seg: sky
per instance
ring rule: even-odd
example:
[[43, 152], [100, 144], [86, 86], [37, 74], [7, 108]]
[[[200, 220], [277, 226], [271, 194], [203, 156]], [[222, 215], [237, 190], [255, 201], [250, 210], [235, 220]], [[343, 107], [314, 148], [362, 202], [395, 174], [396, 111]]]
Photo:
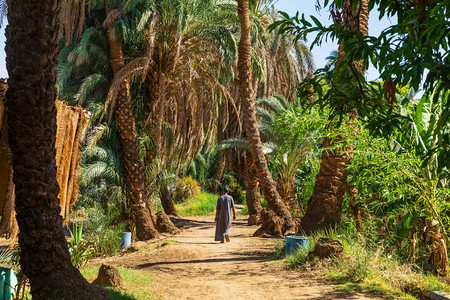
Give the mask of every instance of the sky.
[[[295, 15], [298, 10], [300, 14], [304, 13], [306, 18], [310, 20], [309, 16], [313, 15], [325, 26], [329, 25], [333, 22], [329, 17], [330, 15], [327, 9], [323, 9], [319, 12], [316, 11], [315, 6], [316, 0], [279, 0], [275, 5], [276, 9], [287, 13], [291, 16]], [[374, 7], [369, 17], [369, 35], [373, 36], [377, 36], [386, 28], [396, 23], [396, 20], [391, 20], [385, 17], [379, 21], [379, 16], [378, 12]], [[312, 51], [316, 66], [316, 68], [321, 68], [325, 66], [326, 62], [326, 57], [334, 50], [338, 50], [338, 43], [329, 41], [324, 43], [319, 47], [315, 46]], [[375, 80], [379, 78], [379, 73], [372, 65], [367, 72], [366, 76], [367, 80]], [[315, 35], [311, 35], [305, 44], [309, 46], [314, 39]]]
[[[275, 4], [275, 8], [280, 11], [283, 11], [292, 16], [298, 11], [302, 14], [303, 12], [307, 16], [312, 15], [318, 18], [322, 24], [327, 25], [331, 24], [331, 20], [329, 18], [329, 14], [327, 10], [322, 10], [321, 12], [317, 12], [315, 8], [316, 0], [279, 0]], [[325, 66], [326, 58], [333, 50], [337, 50], [338, 46], [337, 43], [333, 43], [331, 42], [324, 43], [319, 47], [315, 46], [312, 51], [317, 69]], [[376, 10], [374, 9], [371, 14], [369, 20], [369, 35], [377, 36], [381, 31], [392, 24], [392, 21], [386, 18], [379, 20]], [[0, 29], [0, 78], [8, 77], [6, 69], [4, 47], [5, 40], [4, 27]], [[368, 80], [374, 80], [378, 78], [378, 73], [372, 66], [368, 71], [366, 76]], [[313, 40], [313, 36], [311, 36], [306, 43], [308, 46]]]

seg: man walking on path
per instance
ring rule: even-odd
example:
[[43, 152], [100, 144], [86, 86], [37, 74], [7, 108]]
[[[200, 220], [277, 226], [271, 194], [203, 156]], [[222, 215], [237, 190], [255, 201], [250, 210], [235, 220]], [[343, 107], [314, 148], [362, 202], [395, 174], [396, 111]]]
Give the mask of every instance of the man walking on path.
[[231, 215], [231, 208], [233, 212], [233, 220], [236, 220], [236, 213], [234, 205], [234, 201], [232, 197], [228, 195], [229, 190], [225, 187], [223, 190], [222, 196], [219, 197], [217, 201], [215, 218], [216, 224], [215, 241], [219, 241], [222, 243], [230, 241], [229, 235], [232, 222]]

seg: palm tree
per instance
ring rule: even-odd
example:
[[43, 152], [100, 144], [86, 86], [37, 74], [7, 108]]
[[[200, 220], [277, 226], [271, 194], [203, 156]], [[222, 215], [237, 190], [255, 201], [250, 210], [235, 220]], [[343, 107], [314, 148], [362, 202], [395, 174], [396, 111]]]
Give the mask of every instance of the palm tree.
[[[316, 177], [316, 181], [311, 198], [308, 201], [307, 210], [301, 222], [301, 226], [306, 233], [310, 233], [325, 228], [331, 228], [336, 226], [340, 222], [344, 193], [350, 189], [350, 195], [356, 195], [354, 188], [347, 185], [347, 168], [351, 160], [353, 148], [352, 144], [348, 145], [344, 151], [339, 151], [338, 149], [328, 150], [334, 144], [329, 138], [325, 138], [323, 142], [323, 148], [327, 150], [322, 152], [322, 158], [319, 172]], [[346, 0], [343, 4], [342, 12], [338, 15], [343, 18], [337, 18], [337, 22], [342, 21], [342, 25], [346, 30], [353, 31], [359, 31], [364, 35], [368, 35], [368, 18], [369, 20], [368, 0], [364, 0], [360, 1], [356, 8], [352, 10], [353, 0]], [[336, 69], [341, 68], [348, 68], [343, 51], [343, 44], [341, 43], [339, 50], [339, 56], [336, 65]], [[353, 135], [357, 132], [356, 126], [352, 125], [358, 116], [358, 112], [355, 108], [348, 117], [348, 123], [353, 129]], [[361, 62], [349, 62], [352, 67], [363, 73]]]
[[[291, 101], [295, 101], [296, 90], [300, 82], [308, 74], [314, 72], [314, 64], [311, 53], [302, 41], [293, 39], [288, 33], [280, 33], [276, 31], [270, 32], [266, 29], [273, 21], [277, 20], [278, 16], [271, 7], [274, 1], [266, 0], [256, 0], [249, 3], [249, 11], [252, 30], [251, 34], [252, 52], [252, 68], [255, 75], [252, 79], [252, 85], [255, 89], [257, 98], [268, 98], [277, 94], [282, 95]], [[240, 138], [244, 136], [241, 103], [238, 91], [238, 83], [230, 84], [229, 91], [230, 99], [226, 98], [219, 109], [218, 138], [219, 143], [231, 138]], [[252, 186], [246, 186], [247, 192], [248, 199], [259, 198], [260, 194], [250, 195], [251, 191], [258, 192], [253, 186], [253, 181], [246, 181], [246, 173], [249, 169], [245, 166], [251, 161], [244, 159], [244, 153], [239, 149], [230, 149], [224, 151], [221, 162], [229, 168], [233, 168], [239, 176]], [[237, 112], [233, 109], [233, 105], [237, 108]]]
[[[159, 235], [154, 226], [150, 208], [148, 207], [145, 186], [145, 169], [140, 157], [140, 152], [138, 142], [135, 122], [130, 91], [130, 85], [128, 80], [124, 80], [119, 86], [114, 111], [123, 152], [123, 157], [122, 157], [125, 173], [126, 182], [132, 203], [131, 208], [134, 222], [136, 226], [136, 237], [140, 240], [146, 240], [154, 238]], [[117, 8], [111, 7], [107, 3], [105, 8], [107, 15], [107, 33], [110, 50], [110, 65], [115, 77], [125, 65], [124, 56], [122, 50], [122, 44], [117, 33], [114, 32], [114, 25], [117, 20], [113, 20], [115, 14], [117, 14]]]
[[[258, 120], [258, 126], [263, 144], [262, 145], [265, 154], [269, 159], [269, 165], [274, 175], [277, 179], [276, 184], [277, 189], [281, 197], [292, 213], [296, 213], [299, 209], [296, 195], [294, 182], [297, 171], [300, 165], [305, 159], [307, 153], [311, 151], [318, 142], [321, 137], [321, 125], [323, 124], [316, 114], [310, 114], [303, 112], [299, 116], [299, 107], [300, 103], [292, 104], [284, 97], [277, 95], [277, 96], [265, 99], [257, 99], [255, 110]], [[238, 148], [246, 150], [246, 159], [249, 158], [247, 162], [246, 169], [248, 173], [248, 178], [251, 189], [257, 189], [256, 193], [259, 193], [258, 182], [256, 173], [251, 161], [251, 155], [249, 152], [249, 144], [247, 140], [243, 139], [230, 139], [220, 144], [220, 149]], [[252, 190], [247, 191], [247, 205], [249, 208], [249, 215], [256, 214], [257, 218], [261, 205], [258, 197], [256, 207], [253, 201]], [[301, 124], [296, 126], [294, 130], [285, 130], [288, 126], [283, 120], [291, 117], [295, 115], [296, 123]], [[255, 206], [255, 210], [251, 209]]]
[[255, 104], [253, 98], [251, 59], [250, 23], [249, 16], [249, 0], [238, 0], [238, 14], [241, 26], [241, 37], [238, 48], [239, 56], [238, 62], [239, 78], [239, 88], [243, 111], [245, 131], [257, 173], [265, 198], [268, 203], [270, 208], [274, 211], [280, 220], [270, 220], [274, 223], [278, 222], [282, 225], [275, 230], [284, 233], [294, 230], [294, 225], [289, 211], [280, 196], [268, 168], [267, 161], [264, 155], [255, 112]]
[[[67, 47], [63, 51], [62, 59], [60, 63], [59, 92], [65, 98], [73, 98], [78, 104], [82, 104], [89, 95], [95, 93], [102, 95], [108, 89], [113, 78], [117, 76], [125, 65], [121, 36], [125, 40], [126, 34], [121, 35], [120, 25], [127, 23], [123, 20], [128, 17], [127, 12], [133, 20], [133, 14], [143, 15], [135, 10], [139, 4], [141, 9], [148, 8], [144, 3], [138, 2], [128, 6], [126, 2], [111, 4], [107, 1], [88, 1], [89, 8], [92, 13], [91, 20], [88, 21], [89, 28], [84, 32], [80, 42], [76, 45]], [[122, 150], [122, 161], [125, 179], [125, 184], [130, 198], [133, 221], [136, 226], [136, 235], [139, 240], [147, 240], [158, 236], [151, 216], [151, 212], [147, 204], [147, 194], [145, 188], [145, 170], [141, 159], [133, 110], [129, 80], [123, 80], [116, 86], [117, 94], [110, 108], [111, 112], [109, 119], [114, 113]], [[99, 108], [106, 110], [109, 103], [99, 103], [95, 101], [89, 101], [86, 105], [92, 109], [95, 120], [100, 112]], [[69, 82], [74, 78], [78, 79], [80, 74], [86, 76], [76, 94], [71, 91]], [[106, 28], [106, 32], [99, 28], [96, 24], [100, 18], [105, 18], [103, 23]]]
[[[172, 168], [170, 172], [175, 173], [175, 181], [180, 170], [189, 165], [198, 155], [205, 143], [211, 144], [215, 132], [216, 106], [227, 95], [226, 82], [234, 76], [232, 65], [235, 60], [237, 48], [233, 33], [238, 24], [234, 15], [235, 7], [234, 1], [212, 0], [205, 1], [165, 0], [156, 2], [151, 6], [154, 11], [149, 27], [140, 28], [146, 37], [136, 46], [139, 50], [131, 54], [135, 57], [125, 66], [120, 76], [111, 86], [119, 86], [120, 80], [143, 79], [143, 85], [147, 90], [142, 91], [143, 109], [137, 117], [137, 124], [150, 141], [146, 145], [144, 162], [147, 168], [152, 167], [152, 161], [156, 159], [162, 161]], [[173, 206], [164, 187], [161, 187], [160, 195], [168, 201], [166, 207]], [[118, 92], [112, 88], [110, 94], [113, 98]]]
[[58, 298], [63, 299], [106, 299], [106, 293], [100, 289], [89, 284], [71, 263], [70, 256], [63, 231], [58, 198], [58, 185], [56, 179], [55, 148], [56, 124], [56, 110], [55, 106], [56, 92], [55, 86], [58, 55], [58, 31], [59, 26], [57, 9], [59, 1], [8, 1], [8, 25], [6, 32], [7, 67], [9, 74], [7, 97], [9, 136], [11, 149], [13, 153], [13, 165], [16, 196], [15, 201], [17, 220], [20, 229], [19, 240], [21, 251], [20, 263], [23, 271], [30, 281], [33, 298], [40, 299]]

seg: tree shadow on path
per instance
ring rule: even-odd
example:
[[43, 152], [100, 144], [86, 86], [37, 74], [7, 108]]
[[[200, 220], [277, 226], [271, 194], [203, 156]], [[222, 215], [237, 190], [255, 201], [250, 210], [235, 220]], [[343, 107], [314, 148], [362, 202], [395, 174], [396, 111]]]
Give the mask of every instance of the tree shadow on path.
[[153, 266], [164, 265], [184, 264], [203, 263], [212, 263], [235, 262], [247, 262], [252, 261], [257, 262], [268, 261], [268, 259], [264, 257], [258, 256], [240, 256], [242, 257], [222, 258], [212, 258], [195, 260], [177, 261], [169, 261], [163, 262], [165, 261], [158, 262], [148, 263], [137, 265], [135, 268], [139, 269], [144, 268], [148, 268]]

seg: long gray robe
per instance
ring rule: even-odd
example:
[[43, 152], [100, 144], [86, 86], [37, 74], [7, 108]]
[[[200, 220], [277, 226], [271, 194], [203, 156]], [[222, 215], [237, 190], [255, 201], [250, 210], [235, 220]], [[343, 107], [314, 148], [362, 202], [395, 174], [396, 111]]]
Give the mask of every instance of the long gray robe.
[[218, 198], [216, 208], [219, 212], [217, 222], [216, 221], [215, 241], [220, 241], [224, 240], [224, 235], [229, 235], [232, 222], [231, 208], [234, 207], [234, 201], [232, 197], [228, 195], [223, 195]]

